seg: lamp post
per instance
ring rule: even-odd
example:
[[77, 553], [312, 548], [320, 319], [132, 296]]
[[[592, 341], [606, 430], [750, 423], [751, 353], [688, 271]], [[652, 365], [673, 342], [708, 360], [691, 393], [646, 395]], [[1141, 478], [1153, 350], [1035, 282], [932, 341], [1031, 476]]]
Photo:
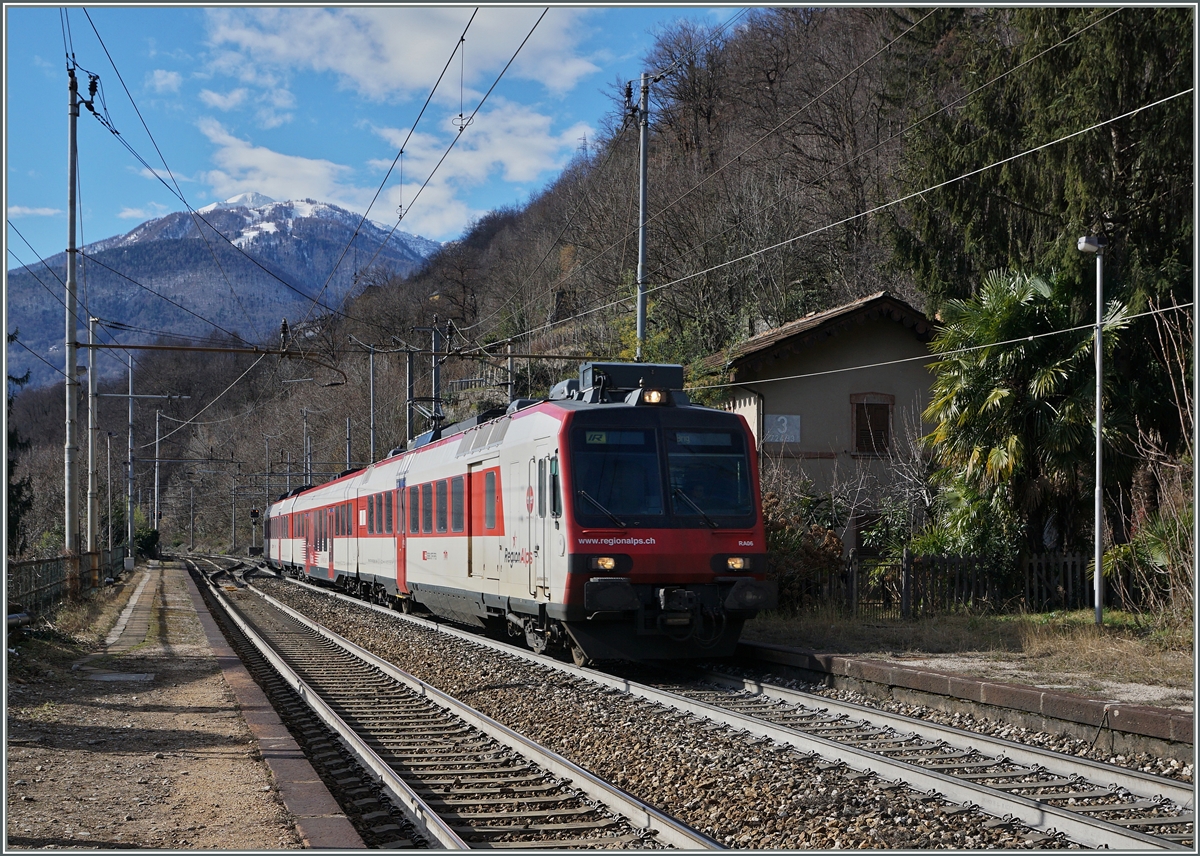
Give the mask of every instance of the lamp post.
[[1103, 391], [1103, 339], [1102, 330], [1104, 306], [1103, 301], [1103, 255], [1107, 242], [1103, 235], [1079, 237], [1077, 245], [1078, 251], [1096, 254], [1096, 319], [1094, 335], [1095, 343], [1095, 483], [1094, 506], [1094, 580], [1095, 624], [1099, 626], [1103, 624], [1102, 609], [1103, 581], [1102, 571], [1103, 543], [1102, 433], [1103, 421], [1102, 395]]

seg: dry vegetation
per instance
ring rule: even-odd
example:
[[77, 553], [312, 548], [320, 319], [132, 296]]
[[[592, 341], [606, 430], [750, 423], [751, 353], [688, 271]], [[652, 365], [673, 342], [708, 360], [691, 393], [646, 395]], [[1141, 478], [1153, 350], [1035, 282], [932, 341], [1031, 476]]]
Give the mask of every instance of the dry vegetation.
[[[1105, 612], [1105, 626], [1096, 628], [1091, 611], [1057, 613], [973, 616], [947, 615], [917, 621], [848, 619], [828, 610], [787, 614], [773, 613], [761, 616], [748, 624], [744, 636], [747, 640], [782, 644], [825, 653], [892, 659], [926, 658], [931, 655], [959, 654], [976, 667], [986, 664], [1012, 665], [1037, 682], [1071, 679], [1077, 690], [1094, 691], [1112, 680], [1187, 690], [1194, 686], [1194, 634], [1192, 626], [1156, 627], [1123, 612]], [[947, 660], [946, 669], [954, 671], [955, 662]]]

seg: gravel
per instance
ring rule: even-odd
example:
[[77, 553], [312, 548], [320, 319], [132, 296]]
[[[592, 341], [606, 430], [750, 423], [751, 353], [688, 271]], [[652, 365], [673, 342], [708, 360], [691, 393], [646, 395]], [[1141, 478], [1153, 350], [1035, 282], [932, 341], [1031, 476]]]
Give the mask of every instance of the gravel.
[[280, 581], [257, 579], [264, 590], [381, 657], [618, 785], [730, 847], [759, 849], [940, 848], [970, 849], [1072, 847], [1061, 838], [1040, 839], [1018, 824], [999, 822], [978, 810], [949, 804], [868, 774], [861, 774], [786, 747], [673, 711], [524, 660], [425, 629]]
[[[1194, 764], [1144, 753], [1114, 754], [1091, 742], [1061, 734], [1028, 729], [1000, 720], [959, 712], [951, 713], [927, 706], [903, 703], [849, 691], [833, 689], [820, 685], [755, 672], [754, 678], [766, 683], [937, 723], [1071, 755], [1183, 781], [1193, 784]], [[724, 668], [723, 671], [751, 677], [751, 673]]]

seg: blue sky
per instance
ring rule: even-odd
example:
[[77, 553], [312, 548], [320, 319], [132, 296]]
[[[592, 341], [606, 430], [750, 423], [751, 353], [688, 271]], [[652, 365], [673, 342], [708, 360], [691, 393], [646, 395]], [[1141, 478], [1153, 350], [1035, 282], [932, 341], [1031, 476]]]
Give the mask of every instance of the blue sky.
[[[67, 10], [71, 45], [80, 68], [98, 75], [106, 111], [126, 142], [162, 175], [164, 160], [193, 208], [252, 190], [279, 200], [309, 197], [365, 212], [473, 12], [474, 6], [244, 7], [114, 7], [98, 5]], [[453, 122], [462, 109], [469, 115], [546, 7], [481, 7], [405, 151], [402, 178], [394, 171], [370, 216], [390, 228], [400, 204], [407, 209], [401, 229], [437, 240], [456, 238], [475, 218], [501, 205], [521, 204], [551, 181], [586, 139], [594, 139], [611, 104], [608, 93], [616, 82], [639, 77], [656, 28], [682, 18], [718, 25], [741, 13], [742, 7], [552, 7], [415, 204], [414, 196], [458, 131]], [[5, 8], [5, 179], [7, 268], [60, 252], [66, 247], [67, 75], [60, 7]], [[80, 241], [89, 242], [126, 232], [145, 220], [185, 207], [85, 109], [79, 119]], [[81, 72], [81, 90], [86, 98], [87, 75]]]

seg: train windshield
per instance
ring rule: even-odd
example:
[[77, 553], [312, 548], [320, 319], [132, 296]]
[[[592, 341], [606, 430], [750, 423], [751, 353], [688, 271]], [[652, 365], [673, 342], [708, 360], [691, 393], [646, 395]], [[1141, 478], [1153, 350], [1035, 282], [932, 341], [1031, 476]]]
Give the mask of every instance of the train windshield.
[[647, 517], [660, 517], [664, 512], [658, 444], [654, 429], [615, 428], [581, 428], [572, 431], [572, 457], [574, 472], [572, 487], [575, 509], [584, 525], [615, 526], [638, 525]]
[[743, 518], [754, 513], [749, 459], [744, 436], [740, 431], [666, 427], [664, 431], [667, 455], [672, 513], [677, 516], [698, 518], [711, 525], [721, 518]]

